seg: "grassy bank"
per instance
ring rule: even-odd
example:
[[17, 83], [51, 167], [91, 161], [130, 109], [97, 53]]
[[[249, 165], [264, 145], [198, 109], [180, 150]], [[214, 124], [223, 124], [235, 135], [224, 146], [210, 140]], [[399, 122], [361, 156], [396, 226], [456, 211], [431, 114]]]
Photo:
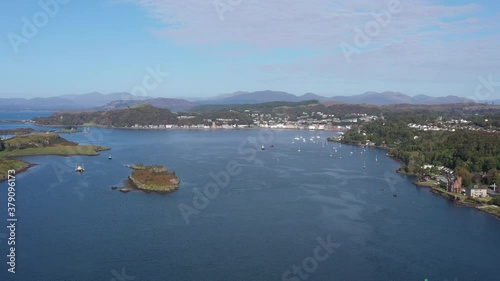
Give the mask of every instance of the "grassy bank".
[[7, 174], [9, 170], [15, 170], [16, 174], [21, 172], [24, 171], [34, 165], [31, 164], [23, 161], [22, 161], [14, 159], [0, 158], [0, 182], [6, 180], [7, 180]]
[[99, 146], [57, 146], [51, 147], [30, 148], [8, 151], [4, 151], [0, 152], [0, 157], [13, 157], [28, 156], [51, 155], [68, 156], [75, 155], [79, 155], [94, 156], [99, 155], [99, 151], [109, 150], [110, 149], [105, 147]]
[[17, 174], [27, 169], [33, 165], [13, 158], [17, 157], [26, 156], [56, 155], [63, 156], [81, 155], [90, 156], [99, 155], [99, 151], [109, 150], [109, 148], [100, 146], [81, 146], [74, 142], [69, 141], [61, 137], [55, 133], [36, 134], [18, 135], [1, 143], [0, 160], [0, 181], [6, 180], [7, 170], [16, 170]]

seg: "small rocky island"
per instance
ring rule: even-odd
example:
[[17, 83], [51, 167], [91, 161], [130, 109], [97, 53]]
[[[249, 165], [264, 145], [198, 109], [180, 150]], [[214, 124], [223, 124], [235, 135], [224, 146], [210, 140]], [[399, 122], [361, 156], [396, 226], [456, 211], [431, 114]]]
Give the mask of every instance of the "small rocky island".
[[138, 189], [149, 192], [158, 192], [163, 193], [172, 192], [178, 189], [180, 182], [179, 178], [176, 176], [175, 171], [169, 172], [165, 167], [156, 165], [152, 166], [146, 166], [142, 164], [138, 164], [134, 165], [127, 165], [127, 167], [133, 169], [133, 173], [128, 177], [133, 186]]

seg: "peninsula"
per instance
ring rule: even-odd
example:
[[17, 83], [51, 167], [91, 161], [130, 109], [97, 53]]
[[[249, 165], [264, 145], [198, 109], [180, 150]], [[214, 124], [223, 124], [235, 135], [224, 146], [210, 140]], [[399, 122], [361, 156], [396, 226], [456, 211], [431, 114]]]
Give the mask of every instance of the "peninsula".
[[142, 164], [135, 165], [126, 166], [134, 170], [132, 174], [128, 177], [133, 184], [133, 186], [140, 190], [157, 192], [164, 193], [172, 192], [178, 189], [180, 182], [179, 178], [176, 176], [175, 171], [169, 172], [165, 167], [161, 166], [146, 166]]
[[63, 138], [56, 133], [47, 132], [43, 133], [39, 133], [19, 134], [11, 138], [4, 140], [0, 140], [0, 181], [6, 180], [8, 170], [16, 170], [16, 174], [22, 172], [34, 165], [20, 160], [15, 159], [16, 157], [27, 156], [52, 155], [66, 156], [77, 155], [95, 156], [100, 154], [98, 152], [111, 149], [103, 146], [81, 146], [74, 142], [69, 141]]

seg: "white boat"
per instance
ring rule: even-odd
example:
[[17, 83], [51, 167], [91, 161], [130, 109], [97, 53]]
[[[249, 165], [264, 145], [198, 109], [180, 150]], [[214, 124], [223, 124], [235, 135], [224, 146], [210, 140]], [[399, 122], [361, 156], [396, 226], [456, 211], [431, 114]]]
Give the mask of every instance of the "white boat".
[[77, 166], [78, 167], [74, 170], [77, 172], [82, 173], [84, 172], [84, 168], [81, 166]]

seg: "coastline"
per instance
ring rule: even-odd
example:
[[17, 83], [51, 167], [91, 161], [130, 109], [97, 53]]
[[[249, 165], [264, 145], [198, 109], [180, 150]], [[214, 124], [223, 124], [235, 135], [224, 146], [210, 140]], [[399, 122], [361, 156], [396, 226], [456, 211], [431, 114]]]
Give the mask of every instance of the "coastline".
[[[417, 187], [422, 188], [428, 188], [430, 192], [443, 198], [454, 202], [457, 207], [461, 206], [470, 207], [483, 212], [494, 216], [498, 219], [500, 219], [500, 207], [495, 205], [486, 204], [478, 202], [471, 198], [468, 200], [459, 200], [460, 196], [456, 195], [452, 195], [445, 192], [437, 188], [427, 185], [422, 184], [418, 180], [418, 176], [415, 174], [401, 173], [398, 168], [395, 172], [412, 178], [412, 184]], [[386, 156], [391, 159], [399, 163], [401, 169], [401, 165], [404, 164], [402, 160], [394, 156], [389, 153], [390, 148], [385, 146], [366, 146], [372, 148], [378, 148], [383, 149], [387, 151]], [[330, 141], [333, 142], [337, 142], [348, 145], [359, 146], [363, 147], [365, 145], [349, 143], [341, 141]]]
[[[55, 153], [43, 154], [29, 154], [25, 155], [9, 156], [0, 157], [9, 160], [13, 160], [24, 163], [27, 165], [17, 169], [13, 169], [16, 171], [16, 175], [20, 174], [27, 171], [32, 167], [39, 165], [35, 163], [31, 163], [21, 160], [15, 158], [21, 157], [40, 156], [60, 156], [64, 157], [77, 156], [75, 155], [82, 156], [99, 156], [101, 151], [107, 151], [111, 150], [111, 148], [105, 147], [99, 147], [96, 151], [95, 149], [95, 154], [77, 154], [79, 153], [71, 154], [59, 154]], [[0, 183], [5, 181], [8, 179], [4, 175], [0, 175]]]
[[[132, 174], [124, 181], [134, 189], [142, 191], [147, 193], [151, 193], [151, 192], [164, 194], [167, 193], [171, 193], [178, 190], [180, 184], [180, 180], [175, 174], [175, 172], [171, 173], [164, 167], [160, 166], [126, 165], [126, 167], [133, 170]], [[147, 178], [151, 177], [155, 178], [156, 183], [146, 183], [147, 179], [144, 181], [134, 178], [134, 174], [139, 171], [148, 173]], [[170, 181], [170, 185], [166, 183], [165, 180]], [[164, 178], [166, 175], [168, 178]], [[173, 175], [173, 179], [171, 178]]]
[[158, 190], [146, 189], [140, 188], [134, 181], [131, 177], [132, 176], [128, 176], [126, 180], [124, 180], [124, 186], [127, 188], [129, 188], [146, 193], [150, 193], [167, 194], [172, 193], [178, 190], [179, 186], [172, 190], [168, 190], [162, 191]]
[[[37, 164], [29, 163], [24, 161], [18, 160], [19, 161], [27, 164], [27, 165], [21, 168], [15, 169], [15, 174], [16, 176], [27, 171], [32, 167], [39, 165]], [[5, 175], [0, 175], [0, 183], [8, 180], [8, 177], [3, 176]]]
[[[196, 127], [188, 128], [184, 127], [162, 128], [151, 128], [129, 127], [119, 127], [99, 125], [74, 125], [80, 127], [84, 127], [106, 129], [129, 130], [151, 130], [156, 131], [161, 130], [165, 131], [180, 130], [236, 130], [258, 130], [262, 129], [267, 130], [279, 130], [300, 131], [304, 131], [331, 132], [331, 129], [321, 129], [295, 128], [277, 128], [255, 127], [237, 127], [225, 128], [221, 127], [213, 128], [212, 127], [208, 128], [200, 128]], [[47, 125], [35, 123], [35, 126], [57, 128], [65, 126], [63, 125]]]

